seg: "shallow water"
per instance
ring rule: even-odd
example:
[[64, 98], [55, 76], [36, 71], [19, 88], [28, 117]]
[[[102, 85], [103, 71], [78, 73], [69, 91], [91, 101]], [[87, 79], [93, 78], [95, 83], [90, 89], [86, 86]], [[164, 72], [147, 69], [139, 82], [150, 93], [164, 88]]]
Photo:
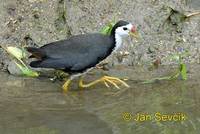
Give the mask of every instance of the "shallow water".
[[[116, 96], [108, 94], [119, 91], [115, 88], [109, 89], [100, 84], [87, 90], [77, 90], [76, 81], [73, 84], [70, 91], [65, 95], [60, 92], [61, 83], [59, 82], [52, 83], [48, 78], [28, 78], [12, 76], [4, 72], [1, 72], [0, 87], [0, 134], [66, 134], [115, 134], [131, 134], [135, 133], [140, 134], [153, 134], [157, 133], [164, 134], [174, 133], [179, 134], [197, 134], [200, 130], [200, 95], [199, 66], [191, 66], [189, 73], [189, 79], [185, 81], [178, 80], [174, 81], [166, 81], [150, 84], [142, 84], [137, 81], [140, 80], [154, 77], [163, 74], [169, 73], [172, 69], [167, 67], [153, 72], [149, 72], [144, 69], [133, 68], [119, 69], [119, 68], [111, 70], [107, 73], [111, 75], [117, 75], [131, 78], [127, 82], [131, 87], [128, 89], [120, 89], [125, 91]], [[184, 120], [172, 121], [164, 121], [165, 117], [162, 121], [157, 120], [160, 118], [153, 116], [157, 113], [172, 115], [176, 113], [181, 113], [185, 116]], [[152, 119], [143, 120], [143, 118], [139, 121], [134, 120], [137, 113], [147, 115]], [[87, 81], [92, 79], [93, 75], [88, 75]]]

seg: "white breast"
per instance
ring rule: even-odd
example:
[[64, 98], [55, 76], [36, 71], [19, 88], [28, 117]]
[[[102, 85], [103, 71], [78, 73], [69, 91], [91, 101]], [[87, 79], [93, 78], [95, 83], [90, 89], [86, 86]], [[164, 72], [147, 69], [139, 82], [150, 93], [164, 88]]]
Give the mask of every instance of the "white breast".
[[122, 37], [120, 35], [116, 34], [115, 35], [115, 44], [116, 42], [115, 46], [114, 51], [118, 50], [121, 46], [122, 44]]

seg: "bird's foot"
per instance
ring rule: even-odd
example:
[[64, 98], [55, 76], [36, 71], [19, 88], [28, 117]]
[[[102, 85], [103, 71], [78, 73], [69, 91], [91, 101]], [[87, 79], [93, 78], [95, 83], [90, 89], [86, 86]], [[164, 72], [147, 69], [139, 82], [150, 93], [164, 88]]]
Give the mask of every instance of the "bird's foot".
[[63, 91], [63, 93], [67, 93], [67, 92], [69, 88], [70, 82], [71, 84], [71, 79], [68, 79], [63, 85], [62, 87]]
[[103, 77], [92, 82], [88, 84], [83, 84], [82, 77], [79, 82], [79, 87], [84, 88], [86, 88], [94, 85], [100, 82], [102, 82], [107, 86], [105, 87], [110, 87], [109, 84], [111, 84], [118, 89], [119, 89], [121, 88], [117, 85], [120, 84], [121, 84], [125, 86], [125, 87], [129, 87], [129, 85], [127, 83], [120, 79], [116, 77], [104, 76]]
[[105, 76], [103, 77], [102, 78], [104, 83], [107, 87], [111, 87], [107, 84], [109, 83], [116, 87], [116, 88], [120, 89], [120, 87], [116, 84], [121, 84], [125, 86], [125, 87], [129, 87], [129, 85], [124, 81], [116, 77]]

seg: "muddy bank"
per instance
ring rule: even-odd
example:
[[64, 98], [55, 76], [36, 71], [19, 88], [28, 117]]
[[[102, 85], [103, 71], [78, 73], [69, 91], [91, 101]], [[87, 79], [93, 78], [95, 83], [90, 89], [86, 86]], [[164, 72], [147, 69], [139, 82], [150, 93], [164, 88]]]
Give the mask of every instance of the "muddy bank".
[[[157, 59], [161, 59], [163, 65], [172, 63], [166, 57], [178, 51], [182, 48], [190, 52], [191, 55], [187, 57], [187, 62], [192, 63], [199, 63], [199, 59], [200, 25], [200, 19], [199, 15], [189, 17], [185, 17], [189, 14], [200, 10], [199, 0], [168, 0], [164, 2], [160, 0], [141, 0], [137, 1], [125, 0], [121, 1], [117, 0], [111, 0], [107, 1], [103, 0], [91, 1], [83, 1], [55, 0], [51, 1], [41, 0], [1, 0], [0, 11], [0, 45], [22, 46], [26, 44], [30, 46], [41, 46], [46, 43], [66, 38], [72, 35], [76, 34], [92, 32], [96, 32], [109, 21], [115, 18], [116, 20], [123, 19], [131, 21], [137, 26], [142, 38], [138, 43], [129, 39], [124, 44], [124, 46], [119, 53], [110, 58], [110, 65], [120, 64], [131, 65], [141, 64], [144, 65], [149, 65]], [[6, 69], [10, 61], [2, 50], [0, 50], [0, 69]], [[128, 51], [129, 55], [124, 57], [122, 53]]]

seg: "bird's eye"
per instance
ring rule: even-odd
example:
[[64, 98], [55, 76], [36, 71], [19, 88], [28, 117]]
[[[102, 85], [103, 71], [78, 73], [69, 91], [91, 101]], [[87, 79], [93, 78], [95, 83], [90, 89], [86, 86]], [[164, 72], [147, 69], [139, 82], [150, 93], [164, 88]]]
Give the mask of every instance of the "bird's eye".
[[124, 27], [123, 30], [128, 30], [128, 28]]

